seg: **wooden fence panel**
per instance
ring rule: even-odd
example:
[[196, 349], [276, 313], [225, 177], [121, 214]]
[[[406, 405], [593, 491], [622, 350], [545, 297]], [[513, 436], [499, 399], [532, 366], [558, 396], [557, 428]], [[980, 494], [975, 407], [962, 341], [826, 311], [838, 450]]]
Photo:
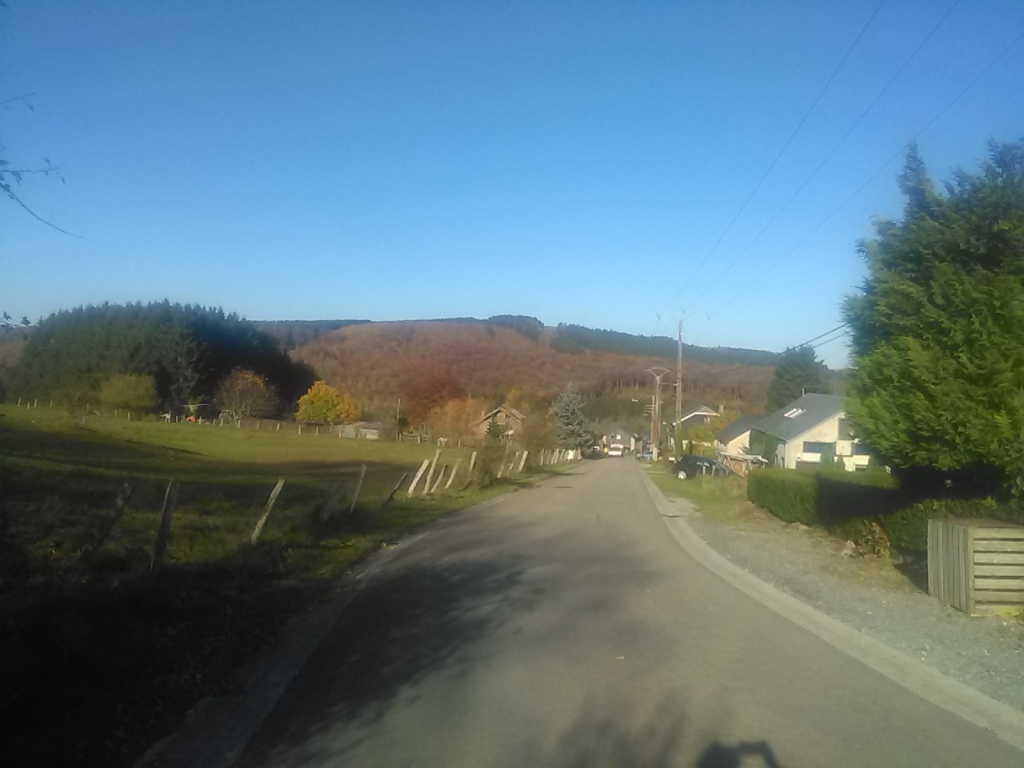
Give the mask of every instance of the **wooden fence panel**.
[[930, 520], [928, 526], [928, 576], [929, 592], [942, 602], [974, 615], [992, 615], [1009, 610], [1019, 610], [1024, 603], [1024, 527], [986, 520]]

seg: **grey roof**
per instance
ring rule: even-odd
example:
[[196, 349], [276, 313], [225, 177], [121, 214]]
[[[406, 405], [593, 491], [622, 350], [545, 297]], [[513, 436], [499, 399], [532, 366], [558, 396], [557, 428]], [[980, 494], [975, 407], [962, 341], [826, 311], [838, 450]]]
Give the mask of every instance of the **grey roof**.
[[684, 403], [681, 410], [682, 412], [683, 420], [696, 414], [704, 414], [712, 416], [718, 415], [718, 411], [708, 406], [698, 402]]
[[[841, 396], [821, 394], [807, 394], [769, 415], [764, 417], [751, 427], [785, 441], [793, 439], [822, 422], [844, 411], [845, 398]], [[786, 414], [798, 409], [803, 410], [790, 419]]]
[[748, 432], [755, 423], [764, 418], [763, 414], [746, 414], [740, 416], [736, 421], [720, 430], [716, 435], [719, 442], [724, 443], [728, 443]]

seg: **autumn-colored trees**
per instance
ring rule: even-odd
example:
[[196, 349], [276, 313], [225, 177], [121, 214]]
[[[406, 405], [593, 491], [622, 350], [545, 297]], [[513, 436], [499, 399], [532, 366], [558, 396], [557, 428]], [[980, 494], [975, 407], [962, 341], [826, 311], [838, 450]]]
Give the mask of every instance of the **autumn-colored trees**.
[[713, 457], [717, 455], [716, 440], [717, 433], [737, 420], [740, 415], [737, 411], [727, 410], [715, 416], [705, 423], [692, 426], [689, 430], [689, 453]]
[[278, 406], [276, 394], [273, 388], [264, 377], [250, 370], [244, 369], [236, 369], [224, 379], [218, 388], [214, 400], [214, 404], [236, 421], [252, 417], [264, 417], [273, 415]]
[[472, 426], [483, 417], [489, 408], [489, 403], [483, 400], [468, 398], [459, 398], [448, 401], [442, 405], [436, 407], [427, 414], [426, 421], [427, 425], [435, 432], [453, 442], [469, 439], [472, 435]]
[[320, 424], [331, 424], [350, 423], [356, 419], [358, 412], [352, 400], [321, 380], [312, 385], [307, 393], [298, 400], [297, 420]]
[[434, 410], [442, 407], [450, 401], [462, 398], [466, 395], [464, 388], [449, 368], [439, 366], [428, 369], [419, 369], [403, 390], [403, 409], [412, 425], [426, 423], [429, 414]]
[[[543, 335], [539, 342], [509, 328], [470, 322], [446, 321], [409, 321], [352, 325], [325, 335], [297, 349], [295, 356], [314, 367], [320, 378], [349, 395], [379, 418], [394, 414], [398, 399], [411, 425], [421, 425], [426, 414], [446, 400], [429, 397], [429, 391], [447, 379], [447, 400], [469, 395], [498, 405], [513, 386], [541, 396], [546, 404], [572, 381], [590, 402], [598, 393], [615, 400], [650, 402], [651, 377], [644, 371], [661, 360], [590, 349], [583, 355], [564, 355], [552, 349]], [[687, 357], [684, 398], [714, 403], [741, 401], [743, 410], [763, 410], [772, 366], [740, 365], [727, 359], [708, 364]], [[676, 346], [672, 345], [669, 367], [674, 367]], [[617, 422], [626, 419], [625, 413], [607, 417]]]

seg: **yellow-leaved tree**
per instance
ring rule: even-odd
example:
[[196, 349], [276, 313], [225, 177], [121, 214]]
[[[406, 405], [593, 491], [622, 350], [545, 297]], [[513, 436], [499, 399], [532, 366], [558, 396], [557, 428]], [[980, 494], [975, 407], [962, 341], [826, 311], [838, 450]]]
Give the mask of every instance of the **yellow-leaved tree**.
[[694, 425], [689, 431], [689, 454], [713, 457], [717, 455], [716, 442], [716, 433], [735, 422], [741, 416], [738, 412], [731, 410], [727, 410], [713, 417], [705, 424]]
[[347, 396], [322, 381], [316, 381], [304, 395], [298, 400], [297, 420], [320, 424], [333, 424], [350, 423], [355, 420], [358, 412], [354, 402]]

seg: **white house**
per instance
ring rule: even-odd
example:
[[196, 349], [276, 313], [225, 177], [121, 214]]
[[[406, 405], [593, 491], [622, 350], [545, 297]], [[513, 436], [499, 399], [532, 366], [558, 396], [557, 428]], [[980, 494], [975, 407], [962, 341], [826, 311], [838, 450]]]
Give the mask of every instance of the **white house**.
[[777, 466], [789, 468], [815, 468], [820, 462], [823, 454], [830, 453], [836, 458], [836, 467], [850, 471], [867, 469], [869, 453], [851, 434], [844, 410], [844, 397], [821, 394], [808, 394], [758, 421], [749, 430], [749, 452], [765, 456]]
[[746, 414], [741, 416], [735, 421], [716, 433], [716, 448], [719, 452], [733, 454], [744, 454], [748, 452], [750, 430], [754, 424], [764, 417], [759, 414]]

